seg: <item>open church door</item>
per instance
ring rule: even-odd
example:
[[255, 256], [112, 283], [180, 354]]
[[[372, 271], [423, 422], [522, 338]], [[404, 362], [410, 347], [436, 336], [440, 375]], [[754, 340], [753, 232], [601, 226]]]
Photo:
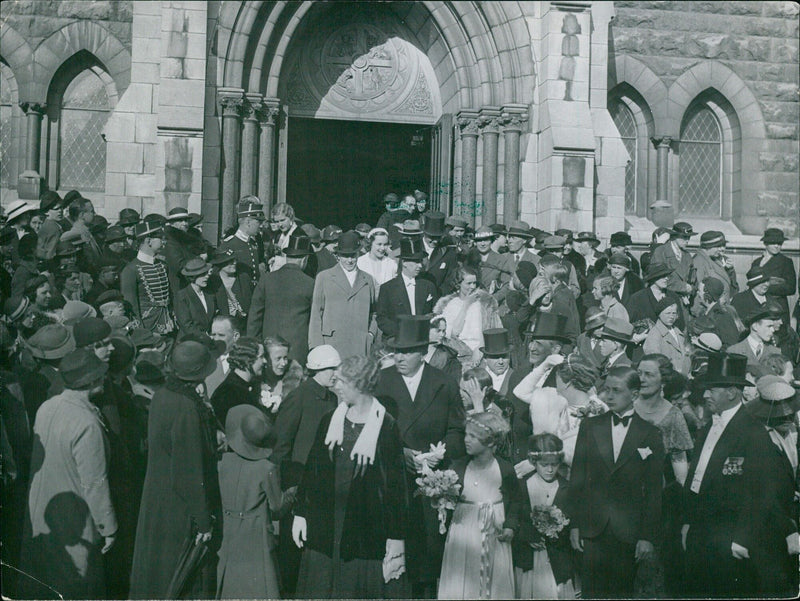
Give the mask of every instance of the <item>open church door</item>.
[[443, 114], [432, 130], [431, 141], [432, 147], [431, 160], [430, 209], [442, 211], [449, 216], [452, 211], [452, 201], [453, 197], [452, 190], [454, 143], [454, 120], [452, 114]]

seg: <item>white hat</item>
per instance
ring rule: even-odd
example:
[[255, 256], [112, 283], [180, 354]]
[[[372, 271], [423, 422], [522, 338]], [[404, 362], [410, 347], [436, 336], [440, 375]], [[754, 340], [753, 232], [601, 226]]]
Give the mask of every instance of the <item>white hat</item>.
[[34, 205], [30, 204], [23, 200], [16, 200], [9, 204], [6, 209], [6, 218], [7, 222], [10, 222], [24, 214], [24, 213], [37, 210], [37, 209]]
[[319, 370], [338, 367], [341, 363], [340, 355], [334, 347], [330, 345], [320, 345], [311, 350], [307, 357], [307, 363], [306, 367], [311, 370]]
[[692, 343], [703, 350], [710, 352], [719, 352], [722, 348], [722, 341], [715, 333], [709, 332], [705, 332], [696, 337], [692, 337]]

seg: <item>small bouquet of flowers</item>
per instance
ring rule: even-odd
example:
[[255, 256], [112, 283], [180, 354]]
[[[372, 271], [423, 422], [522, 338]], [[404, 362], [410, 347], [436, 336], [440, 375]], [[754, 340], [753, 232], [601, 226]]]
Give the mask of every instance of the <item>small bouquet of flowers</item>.
[[598, 415], [605, 413], [607, 409], [603, 403], [593, 398], [590, 398], [589, 403], [583, 406], [569, 409], [573, 416], [581, 419]]
[[461, 489], [456, 472], [452, 470], [433, 470], [423, 469], [422, 475], [415, 480], [418, 488], [415, 492], [415, 496], [424, 496], [431, 499], [431, 504], [438, 512], [440, 534], [445, 534], [446, 511], [454, 509], [459, 498]]
[[543, 548], [545, 539], [556, 539], [565, 527], [569, 524], [569, 520], [557, 506], [551, 505], [537, 505], [532, 508], [531, 518], [534, 530], [541, 536], [542, 544]]

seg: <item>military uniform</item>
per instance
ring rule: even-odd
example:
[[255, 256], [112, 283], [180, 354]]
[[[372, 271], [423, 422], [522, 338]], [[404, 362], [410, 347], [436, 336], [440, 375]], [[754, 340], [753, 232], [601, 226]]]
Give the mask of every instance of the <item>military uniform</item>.
[[[236, 258], [236, 277], [240, 285], [248, 291], [247, 297], [250, 297], [261, 276], [261, 266], [264, 262], [263, 249], [256, 238], [252, 236], [248, 239], [238, 230], [236, 233], [224, 239], [219, 249], [222, 253], [231, 251]], [[246, 217], [264, 218], [263, 208], [262, 204], [246, 202], [239, 205], [238, 210], [239, 219]], [[249, 307], [243, 307], [246, 313]]]

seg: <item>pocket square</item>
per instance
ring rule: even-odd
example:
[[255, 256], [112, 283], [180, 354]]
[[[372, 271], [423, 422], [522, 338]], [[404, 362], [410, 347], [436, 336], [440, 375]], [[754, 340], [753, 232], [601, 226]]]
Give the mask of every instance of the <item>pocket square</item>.
[[429, 294], [426, 299], [426, 302], [430, 302], [433, 298], [431, 294]]
[[653, 454], [652, 450], [648, 447], [644, 447], [646, 448], [639, 448], [637, 449], [642, 459], [643, 460], [644, 460], [648, 457]]
[[446, 262], [442, 262], [439, 269], [445, 269], [446, 267]]

